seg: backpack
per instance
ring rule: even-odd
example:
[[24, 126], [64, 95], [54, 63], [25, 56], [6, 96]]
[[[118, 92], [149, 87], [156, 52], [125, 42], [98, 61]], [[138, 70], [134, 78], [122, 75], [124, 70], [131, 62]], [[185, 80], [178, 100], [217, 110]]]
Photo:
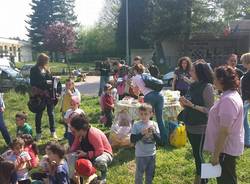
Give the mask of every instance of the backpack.
[[150, 75], [151, 74], [144, 73], [141, 75], [143, 82], [144, 80], [145, 86], [146, 87], [152, 89], [152, 90], [160, 92], [164, 86], [164, 85], [163, 81]]
[[170, 135], [170, 144], [175, 147], [179, 148], [186, 145], [187, 139], [187, 135], [185, 125], [181, 124], [180, 123]]
[[29, 100], [27, 104], [30, 111], [34, 113], [38, 113], [44, 111], [44, 108], [45, 110], [47, 104], [46, 103], [46, 99], [44, 97], [38, 96], [30, 96]]

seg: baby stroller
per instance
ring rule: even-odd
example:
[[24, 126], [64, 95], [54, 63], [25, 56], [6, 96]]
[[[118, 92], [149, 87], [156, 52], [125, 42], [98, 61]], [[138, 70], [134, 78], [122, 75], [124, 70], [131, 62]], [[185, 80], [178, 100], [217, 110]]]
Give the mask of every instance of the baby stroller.
[[111, 132], [109, 137], [109, 141], [110, 141], [112, 147], [128, 147], [132, 146], [131, 141], [130, 143], [130, 138], [132, 126], [132, 120], [127, 111], [128, 110], [121, 110], [123, 111], [119, 112], [115, 118], [113, 125], [111, 127]]

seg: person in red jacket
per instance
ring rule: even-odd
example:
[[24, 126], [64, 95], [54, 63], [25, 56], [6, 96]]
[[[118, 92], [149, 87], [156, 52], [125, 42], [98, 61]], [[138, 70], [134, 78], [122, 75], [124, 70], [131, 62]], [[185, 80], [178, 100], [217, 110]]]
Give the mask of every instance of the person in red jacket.
[[112, 148], [105, 134], [100, 130], [94, 127], [91, 127], [89, 121], [85, 115], [77, 115], [72, 119], [71, 123], [71, 127], [70, 127], [72, 131], [79, 139], [79, 141], [78, 150], [76, 151], [78, 159], [83, 158], [88, 159], [93, 162], [94, 166], [99, 170], [101, 171], [101, 175], [102, 183], [106, 183], [106, 178], [108, 166], [112, 161], [113, 157], [112, 150]]
[[103, 112], [107, 119], [107, 121], [105, 125], [107, 127], [111, 127], [113, 119], [113, 112], [112, 114], [114, 107], [114, 98], [113, 98], [111, 90], [112, 90], [112, 85], [110, 84], [106, 84], [104, 87], [104, 96], [103, 94], [101, 101], [102, 99], [103, 111]]

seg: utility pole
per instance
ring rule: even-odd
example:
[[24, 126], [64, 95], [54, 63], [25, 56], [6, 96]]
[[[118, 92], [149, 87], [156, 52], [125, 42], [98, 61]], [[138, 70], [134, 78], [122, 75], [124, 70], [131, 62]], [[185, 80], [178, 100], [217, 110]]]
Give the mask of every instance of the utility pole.
[[131, 67], [129, 52], [129, 28], [128, 25], [129, 27], [128, 20], [129, 22], [128, 17], [129, 17], [128, 14], [128, 0], [126, 0], [126, 63], [128, 63]]

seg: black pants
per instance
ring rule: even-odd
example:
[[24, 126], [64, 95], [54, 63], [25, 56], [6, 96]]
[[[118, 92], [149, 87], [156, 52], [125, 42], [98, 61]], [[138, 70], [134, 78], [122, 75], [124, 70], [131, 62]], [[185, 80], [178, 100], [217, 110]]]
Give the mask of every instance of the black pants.
[[[187, 131], [187, 135], [192, 148], [193, 154], [195, 161], [196, 170], [196, 174], [200, 176], [201, 174], [201, 164], [204, 163], [203, 155], [202, 151], [203, 151], [204, 140], [205, 138], [205, 134], [192, 134], [188, 132]], [[206, 183], [207, 180], [201, 180], [201, 183]]]
[[[54, 104], [52, 103], [47, 103], [47, 112], [49, 119], [50, 130], [51, 134], [53, 132], [55, 132], [55, 125], [54, 110]], [[35, 114], [35, 118], [36, 132], [37, 134], [42, 132], [41, 127], [41, 121], [43, 113], [43, 111]]]
[[112, 125], [113, 117], [112, 113], [112, 109], [104, 109], [104, 115], [106, 116], [107, 120], [106, 124], [104, 125], [107, 127], [111, 127]]
[[223, 153], [221, 153], [219, 158], [220, 164], [222, 168], [222, 172], [221, 177], [217, 178], [217, 183], [220, 184], [237, 184], [236, 166], [236, 158], [237, 157], [233, 156]]

